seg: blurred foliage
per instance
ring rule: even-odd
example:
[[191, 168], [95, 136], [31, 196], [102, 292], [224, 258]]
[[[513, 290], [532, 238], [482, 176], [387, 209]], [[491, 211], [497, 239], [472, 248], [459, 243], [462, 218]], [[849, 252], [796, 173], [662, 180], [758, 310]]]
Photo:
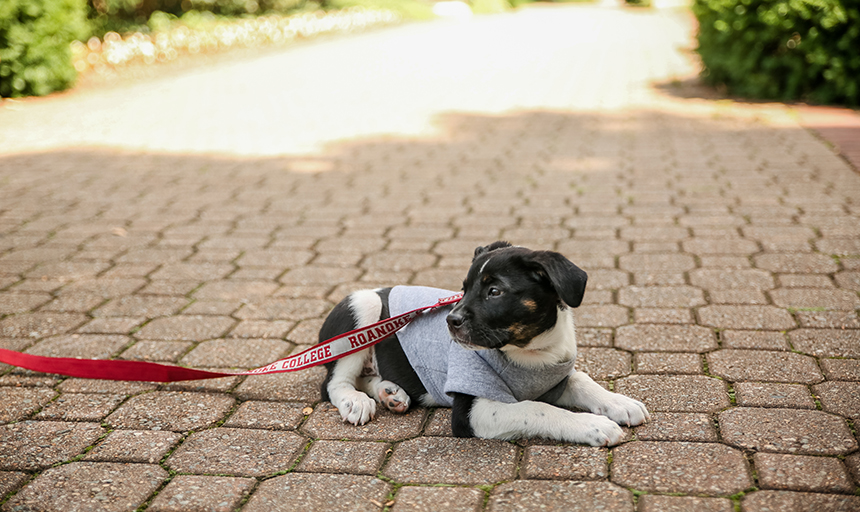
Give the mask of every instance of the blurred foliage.
[[70, 42], [88, 34], [85, 0], [1, 0], [0, 5], [0, 97], [16, 97], [28, 95], [43, 95], [66, 88], [74, 82], [76, 73], [71, 61]]
[[357, 8], [347, 8], [327, 12], [317, 11], [286, 15], [269, 15], [253, 17], [232, 17], [216, 15], [210, 12], [191, 11], [180, 18], [156, 11], [149, 20], [153, 34], [135, 32], [124, 36], [114, 32], [106, 33], [103, 41], [93, 36], [85, 43], [77, 41], [72, 44], [74, 68], [82, 73], [93, 73], [104, 78], [117, 77], [116, 72], [127, 66], [166, 63], [189, 56], [223, 51], [238, 48], [262, 48], [267, 46], [287, 44], [292, 41], [328, 33], [346, 33], [397, 22], [402, 19], [398, 14], [388, 11]]
[[432, 5], [428, 2], [421, 0], [325, 0], [323, 4], [323, 8], [330, 9], [341, 9], [349, 7], [360, 7], [371, 9], [387, 10], [398, 13], [403, 17], [409, 19], [429, 19], [434, 17], [432, 10]]
[[510, 9], [513, 5], [507, 0], [471, 0], [470, 5], [473, 12], [477, 14], [490, 14], [504, 12]]
[[707, 83], [726, 87], [728, 92], [743, 96], [787, 101], [801, 99], [819, 103], [841, 103], [853, 106], [860, 106], [860, 3], [855, 0], [695, 0], [693, 10], [699, 21], [698, 50], [704, 65], [703, 78]]
[[147, 31], [147, 27], [152, 28], [152, 16], [167, 15], [176, 18], [184, 15], [205, 12], [220, 16], [240, 17], [270, 14], [290, 14], [303, 11], [320, 9], [320, 4], [312, 0], [89, 0], [90, 15], [94, 28], [94, 35], [101, 36], [110, 31], [122, 33], [137, 31]]
[[522, 5], [543, 2], [559, 4], [588, 4], [597, 2], [599, 0], [505, 0], [513, 7], [518, 7]]

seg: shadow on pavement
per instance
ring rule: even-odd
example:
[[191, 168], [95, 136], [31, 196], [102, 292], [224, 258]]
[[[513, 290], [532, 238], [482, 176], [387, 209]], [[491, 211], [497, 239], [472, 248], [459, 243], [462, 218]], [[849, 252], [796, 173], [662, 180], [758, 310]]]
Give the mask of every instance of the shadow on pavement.
[[[842, 205], [852, 189], [837, 186], [847, 170], [843, 161], [796, 124], [775, 128], [753, 114], [739, 117], [717, 107], [704, 110], [686, 106], [682, 114], [643, 110], [600, 114], [529, 111], [495, 116], [454, 113], [437, 118], [438, 138], [383, 137], [332, 144], [324, 154], [262, 158], [195, 155], [144, 154], [106, 149], [82, 149], [10, 156], [0, 159], [4, 212], [2, 225], [9, 233], [0, 238], [1, 261], [19, 261], [5, 272], [14, 275], [61, 257], [117, 261], [131, 245], [126, 238], [145, 234], [141, 246], [245, 250], [253, 248], [290, 248], [289, 239], [300, 239], [299, 247], [314, 247], [319, 241], [344, 236], [383, 239], [405, 250], [456, 247], [452, 255], [468, 255], [475, 244], [506, 237], [522, 244], [575, 250], [575, 241], [616, 239], [621, 226], [675, 225], [675, 217], [702, 212], [724, 215], [723, 222], [714, 222], [710, 236], [735, 237], [744, 209], [781, 205], [812, 208], [823, 200]], [[459, 287], [461, 269], [435, 265], [393, 274], [398, 280]], [[315, 261], [342, 267], [357, 266], [367, 251], [345, 243], [335, 252], [356, 254], [341, 261], [331, 254], [320, 254]], [[684, 229], [680, 235], [641, 235], [628, 241], [676, 243], [690, 235]], [[611, 223], [581, 224], [576, 217], [599, 215], [618, 217]], [[23, 258], [15, 255], [26, 248], [57, 245], [78, 251], [28, 251]], [[376, 281], [388, 278], [364, 268], [361, 280]], [[616, 262], [596, 257], [587, 263], [613, 268]], [[115, 236], [118, 227], [128, 235]]]

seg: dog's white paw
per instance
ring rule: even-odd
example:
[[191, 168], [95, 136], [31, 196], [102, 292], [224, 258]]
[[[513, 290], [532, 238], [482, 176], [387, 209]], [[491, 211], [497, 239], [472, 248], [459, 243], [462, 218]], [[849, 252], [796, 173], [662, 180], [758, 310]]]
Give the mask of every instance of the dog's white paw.
[[650, 415], [645, 406], [642, 402], [619, 394], [613, 393], [593, 409], [592, 412], [607, 417], [620, 425], [624, 425], [629, 427], [639, 425], [651, 419]]
[[402, 388], [390, 381], [381, 381], [377, 387], [377, 396], [380, 402], [384, 405], [391, 411], [397, 413], [403, 413], [408, 410], [410, 403], [410, 398]]
[[365, 393], [358, 391], [353, 391], [342, 398], [336, 405], [344, 422], [350, 423], [354, 425], [364, 425], [376, 416], [376, 402]]
[[587, 413], [576, 413], [577, 421], [571, 425], [566, 440], [574, 443], [585, 444], [593, 446], [612, 446], [620, 443], [624, 436], [624, 432], [618, 424], [606, 417]]

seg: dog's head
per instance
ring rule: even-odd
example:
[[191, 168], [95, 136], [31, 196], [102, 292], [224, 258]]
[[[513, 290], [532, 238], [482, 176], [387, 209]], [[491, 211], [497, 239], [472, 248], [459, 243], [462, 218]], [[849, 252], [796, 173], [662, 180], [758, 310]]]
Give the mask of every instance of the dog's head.
[[500, 348], [507, 346], [525, 347], [534, 337], [555, 327], [559, 312], [568, 307], [578, 307], [582, 301], [588, 275], [559, 253], [548, 251], [536, 251], [514, 246], [506, 242], [496, 242], [487, 246], [476, 248], [471, 267], [463, 284], [464, 297], [446, 317], [451, 337], [462, 345], [477, 349], [486, 348]]

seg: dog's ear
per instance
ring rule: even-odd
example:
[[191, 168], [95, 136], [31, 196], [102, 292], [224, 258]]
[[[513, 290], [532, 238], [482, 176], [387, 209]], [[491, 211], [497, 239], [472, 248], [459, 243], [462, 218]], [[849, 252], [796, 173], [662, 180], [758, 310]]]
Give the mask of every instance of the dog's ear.
[[579, 306], [583, 299], [587, 281], [587, 274], [565, 257], [557, 252], [547, 251], [535, 251], [527, 260], [538, 267], [546, 276], [563, 302], [569, 306], [575, 308]]
[[513, 245], [506, 241], [496, 241], [486, 246], [478, 247], [475, 249], [472, 262], [474, 262], [476, 258], [483, 254], [494, 250], [509, 247]]

